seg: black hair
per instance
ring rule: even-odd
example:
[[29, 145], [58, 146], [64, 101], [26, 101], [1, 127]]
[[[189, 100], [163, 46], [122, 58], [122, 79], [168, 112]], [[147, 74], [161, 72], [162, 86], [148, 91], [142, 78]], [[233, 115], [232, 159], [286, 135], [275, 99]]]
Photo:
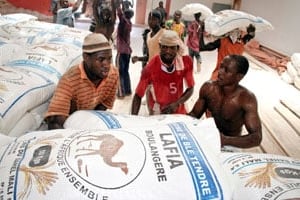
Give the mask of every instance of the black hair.
[[247, 33], [249, 34], [250, 33], [254, 33], [256, 29], [254, 25], [253, 24], [249, 24], [249, 26], [247, 28]]
[[149, 16], [152, 16], [158, 19], [159, 19], [160, 22], [162, 19], [161, 12], [159, 10], [155, 9], [153, 9], [149, 14]]
[[134, 13], [135, 12], [131, 9], [126, 9], [125, 8], [124, 13], [125, 16], [130, 18], [133, 17]]
[[245, 57], [241, 55], [230, 54], [232, 55], [229, 55], [230, 59], [233, 59], [236, 64], [237, 69], [237, 73], [239, 73], [245, 75], [248, 71], [249, 67], [249, 63], [246, 57]]

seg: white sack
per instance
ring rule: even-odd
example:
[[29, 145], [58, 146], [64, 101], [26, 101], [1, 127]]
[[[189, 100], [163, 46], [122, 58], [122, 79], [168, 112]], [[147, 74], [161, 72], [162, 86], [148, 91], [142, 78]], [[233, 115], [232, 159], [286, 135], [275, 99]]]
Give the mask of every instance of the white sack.
[[267, 154], [243, 153], [222, 153], [221, 156], [222, 164], [223, 168], [232, 180], [234, 188], [233, 200], [252, 200], [256, 199], [267, 200], [273, 200], [294, 199], [300, 199], [300, 160], [289, 157]]
[[9, 144], [16, 138], [9, 136], [8, 136], [4, 134], [0, 133], [0, 148], [4, 147], [4, 146]]
[[296, 88], [300, 90], [300, 75], [298, 76], [296, 76], [294, 80], [294, 84]]
[[228, 182], [220, 165], [218, 156], [220, 152], [218, 131], [214, 128], [199, 125], [193, 125], [182, 123], [174, 123], [168, 125], [144, 128], [140, 127], [128, 129], [117, 129], [101, 131], [84, 131], [65, 129], [29, 133], [19, 138], [8, 146], [0, 148], [0, 175], [2, 183], [2, 187], [5, 192], [0, 194], [3, 199], [9, 199], [15, 196], [22, 200], [31, 199], [41, 199], [45, 200], [62, 199], [66, 200], [89, 199], [130, 200], [134, 199], [145, 200], [153, 199], [158, 200], [164, 200], [168, 199], [177, 200], [186, 199], [190, 200], [201, 199], [231, 199], [232, 191], [231, 186]]
[[8, 134], [9, 136], [18, 137], [25, 134], [25, 133], [34, 131], [38, 129], [44, 120], [44, 116], [48, 108], [49, 102], [46, 102], [26, 112], [18, 121], [10, 131]]
[[238, 28], [242, 30], [246, 30], [246, 28], [249, 24], [253, 24], [256, 28], [256, 32], [258, 32], [268, 30], [272, 30], [273, 28], [272, 24], [266, 20], [260, 17], [257, 17], [250, 14], [242, 11], [232, 10], [223, 10], [218, 12], [213, 15], [209, 16], [205, 19], [205, 31], [209, 33], [210, 34], [217, 36], [221, 36], [233, 30]]
[[54, 44], [46, 43], [44, 44], [27, 46], [23, 51], [13, 56], [5, 65], [13, 67], [24, 68], [28, 70], [33, 71], [47, 77], [56, 84], [57, 84], [62, 75], [72, 66], [73, 62], [79, 57], [81, 57], [81, 50], [77, 49], [70, 45], [64, 44]]
[[287, 83], [289, 84], [293, 84], [294, 81], [291, 76], [287, 71], [284, 71], [280, 76], [281, 80], [282, 80]]
[[10, 43], [9, 39], [3, 38], [1, 38], [0, 41], [0, 66], [2, 66], [6, 63], [12, 58], [16, 55], [23, 51], [24, 47], [16, 43]]
[[291, 61], [294, 66], [298, 69], [299, 69], [300, 72], [300, 53], [293, 53], [291, 57]]
[[113, 113], [108, 111], [90, 110], [80, 110], [71, 114], [67, 119], [64, 124], [64, 128], [81, 129], [79, 130], [92, 129], [99, 129], [104, 130], [120, 128], [136, 127], [153, 126], [165, 124], [172, 122], [187, 122], [196, 124], [199, 123], [199, 120], [190, 116], [181, 114], [159, 115], [145, 116], [122, 114]]
[[297, 75], [297, 71], [294, 65], [289, 61], [288, 63], [287, 61], [287, 70], [286, 70], [290, 76], [293, 82], [294, 80], [294, 79]]
[[31, 20], [35, 20], [39, 19], [35, 16], [30, 14], [22, 13], [12, 13], [14, 14], [9, 14], [1, 15], [0, 17], [4, 19], [5, 20], [6, 20], [10, 23], [18, 23], [27, 21]]
[[60, 31], [64, 32], [63, 31], [67, 28], [65, 26], [53, 23], [50, 23], [38, 21], [28, 21], [24, 22], [15, 24], [7, 24], [0, 27], [0, 35], [7, 37], [9, 37], [11, 41], [17, 41], [21, 46], [21, 44], [26, 45], [44, 43], [56, 33]]
[[10, 131], [18, 121], [26, 112], [50, 99], [55, 89], [54, 83], [45, 77], [25, 69], [17, 68], [13, 68], [5, 66], [0, 66], [0, 128], [0, 132], [1, 132], [7, 135]]

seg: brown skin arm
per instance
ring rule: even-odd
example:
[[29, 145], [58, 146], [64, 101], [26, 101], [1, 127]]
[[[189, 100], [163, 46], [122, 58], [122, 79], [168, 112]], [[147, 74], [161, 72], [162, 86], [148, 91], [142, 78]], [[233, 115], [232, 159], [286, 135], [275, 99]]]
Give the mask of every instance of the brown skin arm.
[[254, 95], [253, 95], [249, 98], [248, 96], [247, 102], [243, 104], [244, 112], [245, 110], [244, 119], [244, 124], [248, 133], [247, 135], [237, 136], [225, 136], [225, 135], [221, 133], [221, 144], [222, 146], [227, 145], [229, 145], [241, 148], [249, 148], [257, 146], [259, 146], [262, 140], [262, 131], [261, 122], [258, 114], [257, 107], [257, 101]]
[[141, 99], [143, 98], [139, 97], [136, 93], [133, 98], [131, 110], [131, 114], [135, 115], [139, 115], [138, 114], [141, 104]]
[[72, 12], [75, 12], [79, 7], [82, 1], [83, 0], [77, 0], [73, 6], [72, 8]]
[[191, 96], [193, 94], [194, 88], [195, 87], [189, 87], [191, 88], [187, 88], [180, 98], [175, 102], [171, 103], [162, 109], [161, 112], [163, 114], [170, 114], [175, 112], [180, 104], [182, 104], [188, 100]]
[[147, 62], [148, 60], [148, 56], [142, 56], [140, 57], [136, 56], [132, 56], [132, 59], [131, 60], [133, 64], [139, 61], [143, 62]]
[[193, 107], [193, 109], [187, 114], [191, 116], [199, 119], [203, 115], [207, 108], [206, 103], [205, 95], [206, 91], [208, 91], [210, 86], [208, 82], [207, 82], [205, 83], [204, 83], [202, 87], [201, 87], [199, 92], [199, 96], [196, 102]]
[[[221, 140], [221, 146], [229, 145], [241, 148], [248, 148], [260, 145], [262, 138], [262, 133], [261, 122], [258, 114], [257, 107], [257, 101], [254, 95], [250, 93], [240, 100], [240, 103], [244, 112], [243, 119], [242, 119], [248, 133], [249, 134], [240, 136], [235, 133], [227, 133], [226, 132], [226, 137], [222, 132], [219, 128]], [[214, 88], [211, 82], [205, 82], [201, 88], [199, 93], [199, 97], [194, 106], [192, 110], [188, 115], [195, 117], [199, 119], [205, 112], [208, 109], [207, 102], [208, 95], [213, 93]], [[228, 135], [236, 135], [234, 136], [227, 136]]]
[[53, 116], [49, 116], [46, 120], [48, 124], [48, 130], [57, 129], [62, 129], [64, 128], [63, 125], [65, 121], [67, 118], [67, 116], [57, 115]]

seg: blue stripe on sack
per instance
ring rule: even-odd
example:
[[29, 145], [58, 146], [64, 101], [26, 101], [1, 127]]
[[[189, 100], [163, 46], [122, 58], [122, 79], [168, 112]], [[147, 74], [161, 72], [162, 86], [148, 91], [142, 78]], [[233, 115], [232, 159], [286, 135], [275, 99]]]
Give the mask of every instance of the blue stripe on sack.
[[47, 65], [43, 63], [35, 61], [25, 60], [14, 60], [16, 61], [12, 61], [8, 63], [7, 62], [7, 66], [15, 67], [22, 66], [29, 67], [33, 68], [38, 69], [47, 73], [51, 74], [55, 74], [55, 76], [59, 79], [60, 79], [62, 75], [56, 69], [50, 65]]
[[80, 48], [82, 48], [82, 42], [80, 42], [80, 41], [73, 38], [68, 38], [56, 37], [58, 38], [53, 38], [48, 41], [48, 43], [57, 43], [70, 44]]
[[[174, 135], [182, 153], [192, 177], [196, 194], [197, 200], [204, 199], [224, 199], [222, 188], [214, 172], [201, 148], [184, 123], [180, 122], [176, 123], [168, 124]], [[203, 183], [201, 181], [198, 177], [199, 173], [199, 170], [197, 170], [197, 166], [193, 166], [192, 162], [195, 162], [195, 158], [199, 162], [201, 169], [205, 175], [205, 181], [207, 181], [210, 192], [209, 194], [205, 194], [201, 191]], [[194, 154], [190, 155], [191, 148], [193, 153]], [[187, 147], [187, 143], [189, 143], [189, 147]]]
[[[3, 117], [6, 115], [6, 114], [16, 103], [17, 102], [24, 96], [30, 92], [36, 90], [36, 89], [45, 88], [51, 85], [54, 85], [54, 83], [50, 80], [42, 75], [39, 74], [34, 72], [29, 72], [32, 73], [40, 77], [45, 80], [45, 84], [41, 85], [37, 87], [32, 88], [26, 91], [16, 99], [15, 100], [3, 113], [3, 115], [0, 111], [0, 116]], [[3, 100], [4, 102], [4, 99]]]
[[[254, 156], [259, 154], [250, 155], [252, 154], [240, 154], [229, 157], [234, 160], [240, 159], [247, 160], [243, 162], [240, 163], [243, 163], [239, 166], [233, 166], [231, 170], [232, 175], [233, 174], [237, 174], [238, 173], [245, 168], [251, 167], [257, 165], [265, 164], [270, 163], [282, 164], [294, 166], [300, 166], [300, 162], [295, 161], [295, 162], [288, 160], [283, 159], [278, 157], [273, 159], [273, 158], [266, 159], [265, 157], [261, 157], [257, 156], [257, 157]], [[248, 157], [251, 156], [251, 158]], [[245, 159], [242, 158], [245, 157]], [[228, 163], [223, 163], [226, 164]], [[234, 167], [234, 171], [233, 169]]]
[[93, 110], [92, 113], [94, 114], [102, 120], [106, 125], [109, 129], [116, 129], [121, 128], [121, 126], [118, 120], [119, 119], [116, 119], [113, 115], [106, 112], [98, 111]]
[[32, 88], [26, 91], [13, 101], [13, 103], [2, 113], [0, 113], [1, 118], [2, 117], [6, 117], [5, 116], [10, 109], [21, 99], [22, 99], [22, 97], [26, 95], [32, 91], [42, 88], [45, 88], [49, 86], [49, 85], [53, 85], [55, 83], [51, 82], [49, 83], [44, 85], [40, 85], [42, 86]]
[[238, 18], [226, 21], [226, 23], [222, 21], [221, 21], [218, 23], [217, 23], [220, 27], [221, 29], [221, 27], [231, 23], [234, 21], [237, 21], [243, 19], [243, 20], [247, 20], [250, 22], [248, 23], [253, 23], [258, 24], [263, 22], [264, 21], [260, 20], [255, 19], [257, 20], [250, 19], [246, 17], [240, 17]]

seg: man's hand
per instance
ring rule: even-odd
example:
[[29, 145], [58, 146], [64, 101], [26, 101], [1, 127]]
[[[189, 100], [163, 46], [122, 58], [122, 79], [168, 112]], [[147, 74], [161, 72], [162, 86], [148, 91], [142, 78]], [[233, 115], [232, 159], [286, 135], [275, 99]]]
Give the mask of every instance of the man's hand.
[[172, 103], [166, 106], [161, 110], [161, 114], [171, 114], [175, 113], [175, 112], [177, 109], [179, 105], [176, 103]]
[[65, 121], [67, 118], [66, 116], [56, 115], [54, 116], [50, 116], [46, 118], [46, 121], [48, 125], [48, 129], [50, 130], [55, 129], [62, 129], [64, 128], [63, 125]]
[[139, 60], [138, 56], [133, 56], [132, 58], [132, 62], [133, 64], [137, 62], [138, 60], [139, 62]]

